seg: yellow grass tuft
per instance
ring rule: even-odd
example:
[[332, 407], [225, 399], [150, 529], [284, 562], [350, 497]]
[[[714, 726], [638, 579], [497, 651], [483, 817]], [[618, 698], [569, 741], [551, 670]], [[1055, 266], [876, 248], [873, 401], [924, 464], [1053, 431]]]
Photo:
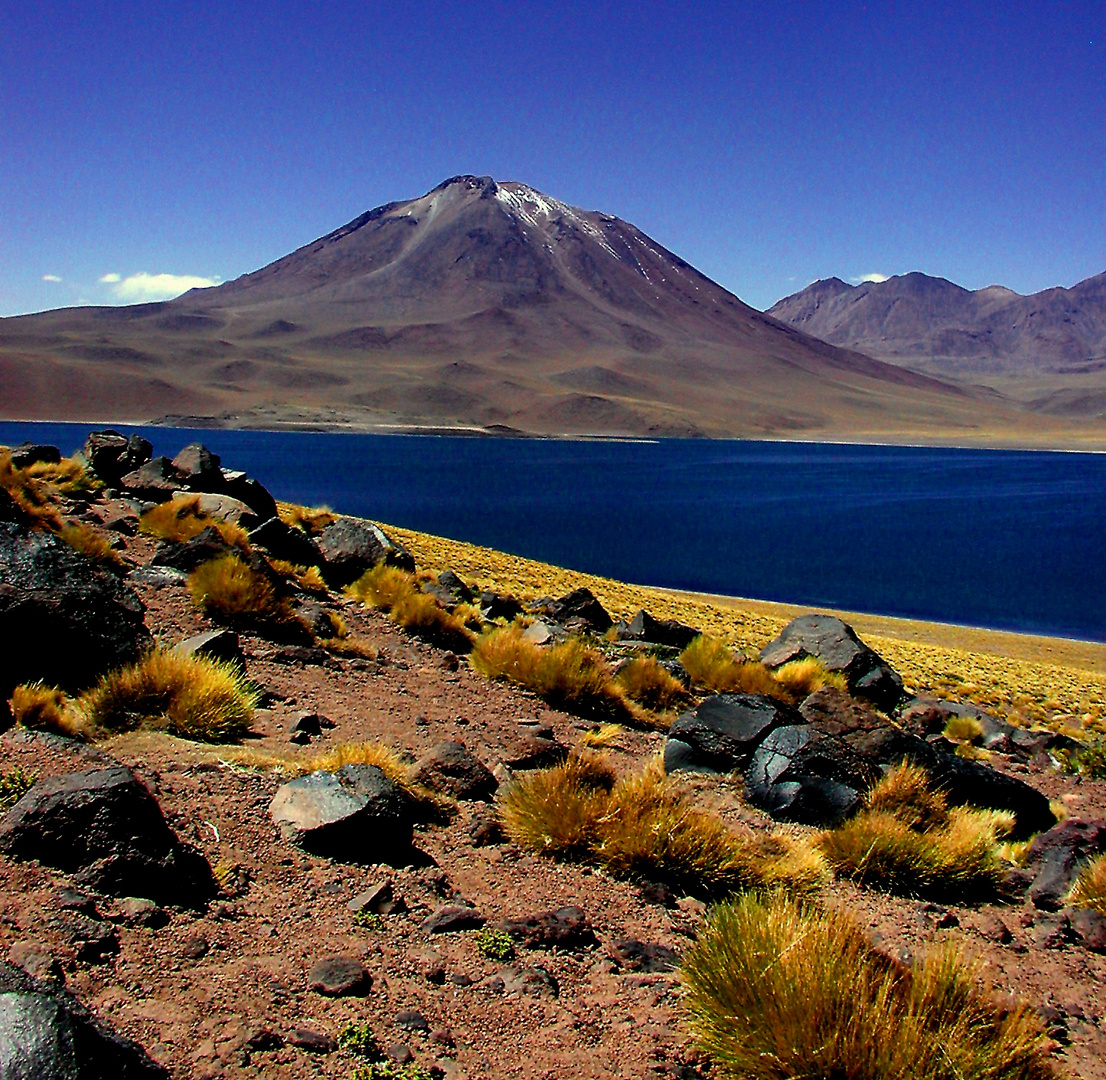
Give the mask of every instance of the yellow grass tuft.
[[580, 738], [579, 745], [587, 749], [597, 750], [611, 747], [615, 745], [624, 732], [624, 728], [620, 724], [606, 723], [587, 731]]
[[161, 729], [172, 735], [200, 741], [223, 742], [237, 738], [249, 730], [258, 697], [235, 666], [199, 656], [185, 656], [172, 651], [155, 649], [136, 664], [109, 673], [94, 687], [80, 695], [76, 704], [84, 718], [86, 731], [94, 736], [146, 728]]
[[320, 533], [329, 525], [337, 520], [337, 515], [327, 507], [310, 508], [296, 504], [278, 501], [277, 505], [279, 518], [287, 525], [299, 528], [310, 535], [316, 535]]
[[869, 792], [864, 809], [844, 824], [820, 835], [819, 843], [831, 867], [862, 884], [884, 888], [897, 893], [963, 901], [994, 894], [1005, 875], [999, 840], [1013, 828], [1013, 816], [1008, 813], [948, 806], [943, 795], [928, 788], [921, 769], [905, 765], [893, 770]]
[[1073, 907], [1093, 909], [1106, 917], [1106, 855], [1101, 855], [1088, 863], [1082, 870], [1068, 898], [1068, 903]]
[[84, 720], [64, 691], [54, 687], [48, 687], [40, 683], [19, 685], [14, 689], [11, 699], [11, 710], [17, 724], [31, 730], [46, 731], [73, 738], [81, 738]]
[[447, 611], [431, 596], [421, 591], [415, 574], [382, 564], [368, 571], [347, 588], [347, 594], [387, 612], [394, 621], [417, 636], [445, 648], [466, 653], [472, 648], [474, 636], [460, 617]]
[[148, 510], [140, 518], [140, 531], [164, 540], [182, 543], [192, 539], [206, 528], [213, 527], [231, 547], [248, 548], [248, 536], [241, 527], [202, 512], [199, 507], [200, 495], [191, 494], [175, 497]]
[[783, 694], [793, 702], [799, 702], [818, 690], [828, 686], [847, 692], [848, 688], [846, 677], [841, 672], [829, 672], [817, 658], [812, 656], [788, 662], [773, 671], [773, 675]]
[[72, 548], [94, 561], [105, 565], [109, 568], [118, 570], [126, 568], [127, 564], [121, 555], [113, 548], [108, 540], [98, 532], [84, 523], [69, 521], [62, 525], [58, 533], [59, 537]]
[[680, 682], [674, 677], [653, 657], [638, 657], [630, 660], [620, 669], [614, 680], [616, 684], [629, 699], [652, 711], [663, 712], [675, 707], [686, 698], [686, 693]]
[[977, 970], [952, 950], [941, 950], [909, 969], [877, 953], [844, 911], [821, 909], [783, 896], [746, 896], [716, 908], [680, 967], [691, 1030], [700, 1048], [711, 1056], [723, 1077], [745, 1080], [793, 1080], [798, 1077], [885, 1080], [1042, 1080], [1054, 1076], [1047, 1059], [1047, 1042], [1035, 1014], [1026, 1006], [1001, 1005], [992, 999]]
[[782, 885], [806, 890], [825, 877], [825, 864], [816, 850], [782, 835], [759, 841], [738, 835], [716, 816], [695, 807], [664, 773], [660, 760], [652, 761], [641, 774], [615, 781], [613, 770], [602, 756], [576, 751], [561, 765], [520, 775], [500, 796], [499, 813], [505, 832], [515, 843], [553, 857], [597, 862], [612, 873], [639, 879], [662, 880], [685, 891], [710, 896], [724, 895], [740, 888]]
[[292, 616], [286, 601], [278, 596], [276, 588], [266, 575], [254, 569], [233, 553], [228, 553], [202, 563], [188, 577], [188, 587], [194, 602], [212, 617], [228, 623], [270, 622], [280, 624], [291, 623]]
[[773, 671], [758, 662], [736, 657], [723, 641], [702, 634], [692, 641], [681, 654], [680, 659], [694, 685], [718, 693], [731, 692], [766, 695], [793, 704], [801, 701], [811, 693], [825, 686], [847, 689], [846, 679], [838, 673], [828, 672], [816, 658], [810, 657], [790, 662]]
[[983, 735], [983, 726], [977, 718], [969, 716], [951, 716], [943, 731], [944, 737], [953, 742], [962, 743], [972, 743]]

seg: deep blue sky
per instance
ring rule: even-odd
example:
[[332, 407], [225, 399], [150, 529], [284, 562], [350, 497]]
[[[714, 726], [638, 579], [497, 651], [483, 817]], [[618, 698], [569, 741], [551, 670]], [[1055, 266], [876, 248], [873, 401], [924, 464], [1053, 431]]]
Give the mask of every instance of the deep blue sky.
[[1025, 293], [1106, 271], [1106, 3], [1097, 2], [669, 3], [594, 3], [584, 12], [526, 2], [388, 4], [307, 2], [142, 4], [0, 0], [0, 316], [69, 304], [158, 296], [158, 274], [225, 280], [259, 267], [383, 202], [415, 197], [451, 175], [467, 172], [519, 180], [571, 203], [628, 219], [751, 304], [760, 308], [820, 277], [926, 271], [975, 288], [998, 281]]

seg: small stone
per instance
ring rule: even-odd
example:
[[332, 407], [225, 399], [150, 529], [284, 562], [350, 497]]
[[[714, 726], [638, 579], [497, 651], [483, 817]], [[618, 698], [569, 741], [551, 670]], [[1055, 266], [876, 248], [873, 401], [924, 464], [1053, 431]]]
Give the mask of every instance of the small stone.
[[450, 933], [468, 930], [478, 929], [485, 924], [486, 918], [474, 907], [467, 905], [446, 905], [438, 908], [422, 922], [422, 929], [430, 934]]
[[330, 1036], [311, 1028], [300, 1027], [293, 1030], [287, 1040], [290, 1045], [304, 1050], [310, 1053], [330, 1054], [337, 1050], [337, 1042]]
[[52, 919], [52, 924], [65, 938], [69, 943], [75, 946], [78, 960], [94, 963], [104, 961], [108, 955], [119, 952], [119, 940], [113, 928], [98, 920], [76, 913]]
[[155, 903], [149, 899], [137, 897], [124, 897], [117, 902], [115, 909], [118, 914], [118, 918], [128, 925], [139, 926], [152, 929], [160, 928], [168, 923], [169, 918], [165, 911]]
[[1073, 932], [1082, 945], [1089, 950], [1097, 952], [1106, 952], [1106, 916], [1095, 910], [1089, 909], [1081, 909], [1071, 913], [1070, 924]]
[[10, 962], [22, 969], [34, 978], [57, 982], [62, 981], [64, 977], [58, 960], [48, 952], [44, 946], [38, 943], [29, 941], [15, 941], [10, 948], [8, 955]]
[[987, 940], [998, 944], [1007, 945], [1012, 941], [1013, 937], [1012, 933], [1004, 921], [997, 916], [992, 915], [984, 919], [979, 928], [979, 933]]
[[945, 911], [938, 916], [935, 922], [936, 929], [944, 929], [956, 927], [960, 926], [960, 920], [955, 914], [949, 911]]
[[455, 1047], [455, 1039], [450, 1028], [439, 1028], [432, 1031], [429, 1037], [431, 1042], [446, 1047]]
[[504, 969], [502, 973], [503, 988], [506, 993], [543, 998], [557, 998], [559, 994], [559, 985], [554, 976], [544, 967], [535, 965], [531, 967], [512, 967]]
[[181, 950], [181, 955], [184, 959], [193, 960], [198, 960], [205, 956], [209, 950], [209, 942], [204, 936], [195, 935], [187, 938], [184, 943]]
[[659, 944], [642, 942], [636, 939], [631, 938], [612, 941], [609, 948], [612, 959], [624, 970], [649, 973], [666, 972], [673, 970], [679, 963], [678, 954], [670, 948]]
[[428, 1033], [430, 1029], [429, 1022], [422, 1013], [414, 1010], [407, 1010], [399, 1012], [395, 1019], [396, 1026], [406, 1030], [423, 1033]]
[[58, 890], [54, 895], [54, 906], [59, 909], [73, 911], [92, 918], [98, 918], [95, 899], [87, 893], [76, 889], [66, 887]]
[[414, 1060], [414, 1056], [409, 1046], [404, 1043], [397, 1042], [388, 1045], [385, 1052], [389, 1060], [398, 1065], [405, 1065], [410, 1063]]
[[333, 956], [321, 960], [315, 963], [308, 974], [308, 985], [311, 990], [327, 996], [363, 995], [371, 989], [372, 978], [360, 961], [353, 957], [345, 956]]

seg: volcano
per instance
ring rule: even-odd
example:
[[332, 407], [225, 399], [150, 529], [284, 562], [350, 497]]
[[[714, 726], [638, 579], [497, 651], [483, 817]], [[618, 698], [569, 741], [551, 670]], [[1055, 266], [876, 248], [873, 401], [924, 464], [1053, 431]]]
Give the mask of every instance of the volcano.
[[170, 302], [122, 307], [72, 308], [0, 320], [0, 386], [9, 418], [151, 420], [262, 427], [429, 428], [634, 436], [968, 437], [991, 437], [1021, 422], [996, 398], [823, 342], [752, 308], [626, 221], [567, 205], [519, 183], [465, 175], [449, 179], [418, 199], [381, 206], [261, 269], [214, 288], [192, 291]]

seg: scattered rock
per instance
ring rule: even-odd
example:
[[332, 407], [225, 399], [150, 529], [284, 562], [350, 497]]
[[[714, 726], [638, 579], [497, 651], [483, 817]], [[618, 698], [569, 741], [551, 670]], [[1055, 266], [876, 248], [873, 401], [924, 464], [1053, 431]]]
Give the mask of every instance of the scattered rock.
[[56, 916], [50, 920], [52, 926], [67, 942], [75, 947], [77, 959], [88, 963], [98, 963], [119, 951], [119, 943], [117, 935], [113, 928], [99, 920], [77, 913], [71, 913], [61, 916]]
[[409, 799], [376, 765], [348, 764], [333, 772], [319, 771], [286, 783], [278, 789], [270, 806], [270, 817], [280, 828], [285, 839], [311, 852], [349, 862], [384, 862], [409, 856], [412, 837], [412, 815]]
[[1096, 910], [1088, 909], [1080, 909], [1073, 912], [1070, 916], [1070, 925], [1075, 936], [1084, 947], [1094, 952], [1106, 952], [1106, 916]]
[[200, 656], [234, 666], [241, 672], [245, 672], [245, 658], [241, 648], [237, 633], [228, 629], [218, 629], [197, 634], [179, 643], [173, 649], [177, 654], [187, 656]]
[[25, 469], [39, 463], [48, 464], [58, 464], [62, 458], [58, 447], [24, 442], [10, 451], [10, 463], [14, 469]]
[[301, 1049], [309, 1053], [328, 1054], [335, 1052], [338, 1048], [336, 1040], [324, 1033], [311, 1028], [297, 1027], [289, 1035], [287, 1041], [291, 1046]]
[[493, 812], [476, 812], [469, 823], [468, 834], [473, 847], [484, 847], [503, 843], [506, 838], [497, 814]]
[[167, 501], [185, 485], [185, 478], [167, 457], [161, 456], [147, 462], [139, 468], [128, 473], [121, 477], [119, 483], [132, 497], [156, 503]]
[[520, 918], [504, 920], [496, 924], [496, 928], [507, 933], [526, 948], [553, 948], [568, 949], [585, 948], [596, 944], [596, 938], [582, 909], [576, 906], [568, 906]]
[[200, 935], [194, 935], [186, 938], [181, 950], [181, 956], [186, 959], [193, 960], [198, 960], [204, 957], [208, 953], [210, 946], [208, 940], [204, 937]]
[[542, 768], [559, 763], [568, 755], [568, 748], [555, 738], [552, 727], [539, 721], [519, 720], [514, 731], [506, 733], [500, 747], [504, 763], [511, 771]]
[[187, 580], [187, 574], [173, 567], [152, 565], [145, 567], [138, 567], [128, 573], [126, 577], [129, 584], [136, 585], [144, 585], [159, 589], [174, 586], [183, 586]]
[[451, 611], [460, 604], [472, 604], [474, 596], [470, 588], [457, 574], [450, 570], [445, 570], [439, 574], [435, 582], [427, 582], [422, 584], [422, 589], [437, 600], [442, 606]]
[[401, 1029], [426, 1034], [430, 1031], [430, 1023], [423, 1014], [415, 1010], [403, 1010], [395, 1016], [395, 1025]]
[[216, 887], [208, 863], [198, 851], [182, 843], [169, 828], [155, 799], [127, 767], [114, 767], [61, 775], [40, 781], [0, 819], [0, 850], [13, 859], [33, 859], [71, 875], [77, 884], [113, 896], [132, 896], [141, 892], [160, 903], [197, 907], [215, 895]]
[[406, 905], [403, 900], [395, 897], [392, 881], [385, 881], [372, 886], [347, 902], [347, 908], [356, 914], [363, 912], [382, 915], [394, 914], [406, 910]]
[[1030, 890], [1030, 899], [1039, 910], [1055, 911], [1061, 908], [1076, 879], [1083, 863], [1106, 851], [1106, 821], [1088, 820], [1072, 818], [1065, 821], [1034, 838], [1025, 860], [1025, 867], [1035, 874]]
[[591, 591], [584, 586], [571, 591], [558, 599], [543, 604], [541, 610], [561, 625], [573, 631], [601, 634], [605, 633], [613, 624], [611, 617]]
[[52, 955], [44, 945], [29, 941], [16, 941], [10, 947], [8, 957], [11, 963], [25, 971], [34, 978], [54, 982], [61, 982], [64, 978], [62, 970], [57, 958]]
[[534, 966], [514, 966], [503, 969], [500, 975], [504, 992], [525, 996], [554, 999], [559, 997], [559, 984], [553, 975], [544, 967], [536, 965]]
[[252, 546], [262, 549], [274, 558], [305, 567], [322, 566], [323, 556], [314, 540], [302, 530], [288, 525], [275, 515], [264, 521], [249, 533], [249, 539]]
[[556, 624], [538, 618], [530, 626], [526, 628], [522, 635], [523, 640], [531, 644], [540, 646], [565, 639], [568, 635], [567, 631]]
[[318, 537], [317, 545], [323, 559], [322, 572], [328, 583], [339, 588], [354, 582], [367, 571], [382, 563], [410, 571], [414, 571], [414, 560], [407, 550], [392, 540], [376, 524], [363, 520], [343, 517], [327, 526]]
[[809, 656], [817, 658], [827, 671], [844, 673], [851, 692], [867, 698], [886, 711], [893, 709], [903, 697], [902, 679], [881, 657], [862, 642], [851, 627], [838, 618], [826, 615], [808, 614], [795, 619], [782, 630], [779, 636], [761, 650], [760, 661], [770, 667], [778, 667], [787, 662]]
[[151, 562], [153, 567], [170, 567], [188, 575], [203, 563], [236, 550], [227, 541], [213, 526], [209, 526], [187, 541], [181, 543], [168, 541], [161, 546]]
[[201, 514], [235, 525], [247, 531], [260, 524], [260, 520], [255, 512], [243, 502], [226, 494], [202, 493], [196, 501], [197, 509]]
[[151, 460], [153, 445], [141, 436], [133, 435], [128, 438], [108, 428], [102, 431], [90, 433], [81, 454], [90, 471], [110, 487], [118, 487], [122, 476], [139, 468]]
[[115, 913], [111, 916], [131, 926], [139, 926], [151, 929], [157, 929], [166, 925], [169, 921], [169, 917], [163, 909], [151, 900], [139, 897], [122, 897], [115, 906]]
[[681, 623], [675, 620], [656, 619], [643, 609], [638, 611], [628, 624], [620, 622], [617, 635], [619, 640], [647, 642], [682, 650], [701, 634], [700, 630]]
[[997, 944], [1006, 945], [1011, 944], [1014, 935], [1004, 921], [999, 916], [991, 914], [985, 917], [979, 927], [979, 933], [987, 940]]
[[319, 960], [313, 965], [308, 974], [308, 985], [310, 990], [331, 997], [364, 995], [371, 990], [372, 977], [357, 958], [349, 956], [333, 956]]
[[670, 948], [659, 944], [642, 942], [636, 939], [630, 938], [612, 941], [609, 946], [610, 957], [622, 968], [631, 971], [648, 973], [667, 972], [675, 969], [679, 962], [679, 955]]
[[774, 728], [798, 723], [801, 719], [794, 709], [764, 695], [719, 694], [707, 698], [696, 707], [682, 714], [670, 727], [664, 751], [664, 764], [667, 772], [684, 771], [725, 774], [745, 767], [759, 742]]
[[414, 1055], [409, 1046], [404, 1043], [396, 1042], [388, 1045], [385, 1051], [387, 1058], [392, 1062], [398, 1065], [405, 1065], [411, 1063], [414, 1059]]
[[224, 486], [224, 478], [220, 466], [220, 457], [199, 443], [193, 443], [184, 447], [173, 459], [171, 463], [177, 473], [192, 490], [202, 492], [217, 492]]
[[492, 591], [486, 591], [481, 594], [480, 601], [480, 612], [483, 619], [490, 622], [500, 619], [504, 619], [509, 622], [522, 613], [523, 608], [520, 602], [514, 597]]
[[433, 790], [459, 800], [476, 801], [491, 801], [499, 785], [489, 769], [460, 741], [445, 741], [436, 745], [416, 763], [413, 775], [415, 781]]
[[432, 934], [450, 933], [478, 929], [486, 923], [486, 917], [475, 908], [469, 905], [445, 905], [438, 908], [422, 922], [421, 927], [425, 932]]
[[96, 1080], [168, 1080], [168, 1071], [151, 1060], [138, 1045], [117, 1035], [99, 1021], [74, 997], [61, 987], [38, 980], [13, 966], [0, 962], [0, 1077], [16, 1080]]

